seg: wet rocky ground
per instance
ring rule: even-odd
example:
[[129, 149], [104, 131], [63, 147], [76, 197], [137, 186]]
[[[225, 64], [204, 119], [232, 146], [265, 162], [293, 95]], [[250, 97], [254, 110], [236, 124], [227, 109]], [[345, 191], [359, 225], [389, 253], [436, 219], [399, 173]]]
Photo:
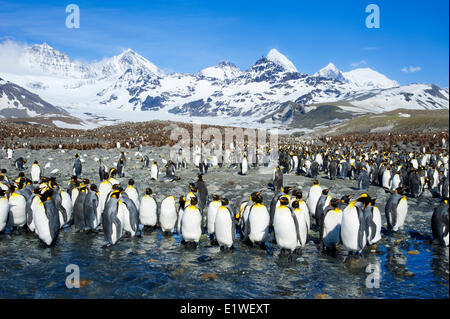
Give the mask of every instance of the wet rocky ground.
[[[72, 227], [62, 230], [55, 246], [46, 248], [34, 234], [14, 234], [8, 231], [0, 235], [0, 298], [110, 298], [114, 297], [135, 298], [449, 298], [449, 249], [431, 244], [431, 215], [438, 201], [428, 192], [419, 199], [408, 198], [409, 210], [404, 229], [392, 235], [384, 234], [377, 246], [368, 248], [364, 253], [366, 266], [358, 262], [345, 262], [346, 253], [341, 246], [334, 255], [322, 253], [317, 241], [318, 233], [311, 230], [310, 239], [301, 256], [293, 261], [278, 257], [279, 250], [274, 242], [270, 242], [268, 251], [247, 246], [238, 240], [233, 251], [224, 253], [216, 246], [211, 246], [205, 234], [196, 250], [186, 250], [178, 235], [164, 236], [161, 231], [147, 232], [140, 238], [124, 238], [115, 246], [105, 249], [103, 234], [75, 233]], [[267, 206], [274, 194], [267, 185], [272, 175], [271, 168], [251, 168], [248, 175], [240, 176], [237, 168], [210, 168], [204, 177], [210, 194], [217, 193], [233, 201], [261, 189]], [[135, 150], [126, 150], [128, 159], [124, 177], [120, 180], [124, 187], [131, 176], [141, 196], [146, 187], [152, 187], [158, 203], [168, 195], [187, 195], [189, 182], [195, 181], [199, 170], [192, 165], [176, 172], [182, 179], [175, 182], [150, 181], [150, 168], [143, 168]], [[71, 173], [75, 151], [48, 150], [19, 150], [15, 151], [15, 157], [22, 156], [28, 160], [27, 167], [38, 159], [45, 176], [56, 176], [63, 187], [67, 187]], [[121, 150], [116, 149], [104, 150], [97, 149], [80, 152], [84, 161], [82, 175], [98, 183], [98, 164], [95, 159], [101, 157], [109, 168], [117, 161]], [[319, 179], [323, 187], [332, 187], [330, 195], [338, 197], [348, 194], [361, 194], [356, 188], [357, 181], [341, 180], [330, 181], [322, 172]], [[72, 263], [80, 267], [81, 289], [68, 289], [65, 283], [68, 273], [65, 268]], [[284, 184], [301, 187], [305, 197], [312, 183], [310, 178], [289, 174], [284, 176]], [[141, 152], [158, 161], [159, 167], [163, 169], [162, 159], [169, 160], [169, 147], [154, 148], [147, 147]], [[388, 196], [382, 188], [371, 186], [368, 193], [376, 198], [385, 224], [384, 207]], [[3, 158], [0, 162], [0, 167], [8, 169], [10, 178], [19, 174], [8, 160]], [[379, 269], [379, 282], [374, 281], [373, 269]]]

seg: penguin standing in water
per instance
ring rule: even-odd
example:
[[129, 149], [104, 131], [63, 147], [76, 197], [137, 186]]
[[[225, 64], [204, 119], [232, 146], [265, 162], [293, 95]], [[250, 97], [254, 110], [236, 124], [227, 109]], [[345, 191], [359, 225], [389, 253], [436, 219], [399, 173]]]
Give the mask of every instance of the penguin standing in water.
[[26, 223], [26, 199], [24, 195], [22, 190], [20, 190], [17, 186], [11, 185], [9, 187], [10, 189], [9, 206], [8, 225], [15, 228], [22, 228]]
[[342, 212], [338, 205], [343, 201], [334, 198], [330, 200], [330, 205], [326, 207], [323, 213], [321, 218], [322, 220], [320, 224], [321, 226], [319, 233], [322, 244], [323, 250], [331, 249], [332, 251], [336, 251], [336, 245], [340, 242], [340, 237], [342, 217]]
[[140, 203], [139, 216], [140, 223], [144, 226], [144, 230], [147, 229], [152, 230], [156, 227], [158, 217], [157, 212], [157, 204], [155, 200], [152, 196], [153, 192], [151, 188], [146, 188], [145, 194], [142, 198]]
[[35, 232], [35, 224], [33, 218], [33, 212], [36, 208], [40, 201], [40, 197], [38, 195], [42, 194], [41, 193], [41, 189], [39, 188], [35, 188], [37, 189], [34, 189], [32, 194], [27, 200], [26, 207], [27, 225], [28, 229], [32, 232]]
[[151, 179], [154, 180], [158, 180], [158, 176], [159, 172], [158, 166], [156, 161], [154, 161], [151, 167]]
[[107, 168], [105, 164], [103, 163], [102, 159], [99, 159], [99, 174], [100, 182], [103, 182], [106, 178], [107, 180]]
[[273, 184], [274, 190], [276, 193], [281, 191], [281, 189], [283, 186], [283, 173], [279, 165], [275, 168], [273, 176]]
[[431, 220], [431, 224], [433, 239], [434, 242], [436, 242], [445, 247], [449, 247], [449, 207], [448, 198], [443, 198], [442, 203], [434, 209], [433, 214]]
[[308, 237], [308, 223], [307, 225], [305, 214], [306, 216], [307, 212], [302, 210], [299, 206], [299, 202], [300, 201], [296, 200], [292, 203], [292, 209], [297, 221], [297, 225], [296, 226], [298, 227], [300, 246], [299, 251], [300, 253], [300, 249], [306, 245]]
[[73, 175], [79, 178], [81, 177], [82, 169], [82, 165], [79, 152], [75, 156], [75, 158], [73, 166]]
[[376, 244], [381, 238], [381, 234], [382, 222], [381, 214], [376, 204], [377, 198], [372, 198], [374, 199], [370, 199], [369, 203], [366, 207], [364, 211], [365, 219], [367, 227], [367, 244], [372, 245]]
[[139, 228], [139, 212], [133, 200], [130, 199], [127, 193], [124, 190], [120, 195], [119, 206], [122, 206], [123, 220], [123, 229], [125, 233], [131, 237], [135, 237], [136, 236], [141, 237], [141, 232]]
[[291, 186], [285, 186], [287, 187], [282, 187], [281, 192], [277, 193], [276, 192], [274, 196], [272, 199], [270, 206], [270, 212], [269, 210], [270, 216], [270, 226], [273, 226], [273, 221], [275, 213], [276, 208], [280, 205], [279, 199], [282, 197], [287, 197], [289, 203], [290, 201], [290, 195], [289, 197], [290, 192], [295, 188]]
[[299, 209], [306, 213], [304, 215], [307, 226], [308, 231], [309, 231], [311, 223], [310, 220], [310, 216], [308, 207], [305, 201], [302, 200], [303, 194], [301, 190], [300, 189], [296, 189], [292, 191], [293, 200], [291, 201], [297, 200], [299, 203]]
[[177, 221], [178, 216], [176, 210], [175, 197], [173, 196], [167, 196], [161, 203], [160, 213], [159, 218], [160, 225], [162, 230], [164, 234], [172, 235]]
[[388, 230], [393, 231], [397, 231], [403, 227], [407, 215], [408, 209], [408, 205], [406, 197], [402, 195], [404, 190], [403, 188], [397, 188], [392, 194], [389, 198], [386, 204], [385, 209], [385, 213], [387, 222]]
[[273, 224], [276, 242], [281, 249], [280, 253], [280, 257], [288, 253], [289, 255], [289, 259], [293, 259], [292, 253], [297, 253], [301, 245], [300, 231], [296, 216], [288, 205], [289, 205], [289, 200], [285, 197], [281, 197], [279, 200], [281, 205], [276, 208], [274, 216]]
[[101, 222], [101, 217], [102, 211], [99, 205], [99, 198], [97, 186], [94, 184], [89, 185], [89, 189], [86, 196], [83, 207], [84, 223], [85, 224], [84, 231], [88, 232], [91, 231], [96, 231]]
[[[199, 203], [197, 197], [191, 198], [189, 206], [186, 207], [183, 214], [181, 222], [181, 234], [183, 241], [186, 245], [187, 248], [191, 248], [195, 249], [200, 239], [202, 233], [202, 229], [201, 225], [202, 221], [202, 217], [200, 211], [196, 205]], [[217, 236], [217, 228], [216, 230], [216, 238]], [[216, 220], [217, 222], [217, 215]]]
[[38, 162], [39, 161], [34, 161], [33, 165], [31, 167], [31, 175], [32, 183], [34, 184], [38, 184], [40, 181], [41, 170], [39, 165]]
[[252, 200], [255, 204], [251, 206], [248, 216], [248, 223], [247, 221], [248, 228], [247, 230], [248, 234], [248, 238], [253, 245], [257, 245], [261, 248], [266, 249], [265, 242], [267, 241], [269, 233], [270, 215], [267, 209], [263, 204], [263, 197], [258, 193], [253, 196]]
[[140, 207], [139, 196], [138, 192], [134, 186], [135, 182], [132, 178], [128, 181], [128, 185], [125, 191], [125, 192], [128, 196], [134, 203], [138, 211]]
[[315, 217], [317, 203], [321, 195], [323, 190], [321, 186], [319, 184], [321, 183], [317, 180], [313, 180], [313, 185], [310, 189], [306, 203], [308, 207], [309, 212], [312, 217]]
[[79, 192], [77, 197], [73, 206], [73, 212], [74, 224], [76, 232], [84, 231], [85, 230], [87, 226], [85, 222], [84, 209], [84, 204], [86, 197], [88, 193], [88, 186], [86, 185], [81, 185], [79, 189]]
[[232, 212], [229, 207], [229, 200], [225, 198], [221, 198], [221, 206], [217, 210], [214, 227], [216, 239], [219, 245], [221, 250], [233, 248], [236, 233], [235, 224], [235, 220]]
[[52, 200], [53, 190], [54, 189], [48, 188], [44, 193], [40, 195], [40, 200], [33, 210], [33, 219], [35, 226], [35, 231], [38, 236], [47, 246], [51, 246], [57, 238], [59, 233], [60, 225], [58, 210], [55, 206]]
[[364, 212], [365, 206], [368, 200], [368, 194], [363, 194], [355, 201], [350, 202], [348, 206], [344, 210], [342, 215], [341, 228], [341, 240], [345, 249], [349, 252], [349, 255], [355, 254], [356, 255], [361, 255], [362, 250], [366, 247], [366, 225], [364, 216]]
[[322, 215], [325, 209], [329, 204], [331, 200], [331, 196], [329, 194], [329, 190], [331, 189], [326, 189], [322, 190], [322, 193], [317, 202], [315, 213], [316, 224], [319, 230], [321, 229]]
[[123, 230], [123, 214], [120, 208], [120, 200], [119, 202], [120, 190], [113, 190], [110, 195], [105, 205], [104, 210], [102, 214], [102, 220], [103, 230], [106, 242], [105, 247], [116, 244], [122, 236]]
[[220, 200], [220, 196], [215, 194], [212, 194], [212, 201], [209, 203], [207, 211], [207, 232], [208, 232], [211, 243], [215, 243], [214, 239], [215, 229], [215, 220], [217, 212], [217, 210], [222, 204]]
[[7, 223], [9, 208], [9, 203], [8, 199], [6, 195], [6, 191], [2, 189], [0, 189], [0, 233], [3, 232], [6, 227]]

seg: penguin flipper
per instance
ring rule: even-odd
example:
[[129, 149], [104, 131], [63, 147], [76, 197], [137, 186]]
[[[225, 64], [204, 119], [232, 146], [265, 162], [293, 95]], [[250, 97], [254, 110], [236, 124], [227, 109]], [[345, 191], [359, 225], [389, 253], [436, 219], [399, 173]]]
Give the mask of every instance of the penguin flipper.
[[298, 221], [296, 216], [295, 213], [292, 208], [289, 207], [291, 211], [291, 215], [293, 219], [295, 225], [296, 231], [297, 240], [301, 243], [301, 240], [299, 226]]

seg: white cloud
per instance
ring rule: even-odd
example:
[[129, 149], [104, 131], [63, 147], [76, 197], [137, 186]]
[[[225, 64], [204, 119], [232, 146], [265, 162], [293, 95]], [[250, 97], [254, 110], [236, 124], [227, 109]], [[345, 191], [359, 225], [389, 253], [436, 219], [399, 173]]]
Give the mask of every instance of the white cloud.
[[349, 65], [352, 67], [357, 67], [362, 65], [366, 65], [367, 64], [366, 60], [362, 60], [358, 62], [354, 62]]
[[417, 72], [422, 70], [422, 68], [418, 66], [410, 66], [408, 67], [404, 67], [400, 70], [404, 73], [412, 73]]

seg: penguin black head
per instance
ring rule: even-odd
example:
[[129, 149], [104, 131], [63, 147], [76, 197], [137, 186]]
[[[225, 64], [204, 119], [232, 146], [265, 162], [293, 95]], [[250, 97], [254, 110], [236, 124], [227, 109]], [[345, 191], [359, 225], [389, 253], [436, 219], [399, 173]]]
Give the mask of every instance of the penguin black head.
[[98, 189], [96, 185], [95, 184], [91, 184], [89, 187], [90, 190], [94, 192], [98, 192]]
[[112, 190], [111, 197], [117, 199], [118, 199], [120, 195], [120, 191], [118, 190], [114, 190], [113, 192]]
[[302, 197], [303, 195], [301, 190], [299, 189], [295, 189], [292, 193], [292, 194], [295, 198], [299, 200], [303, 198]]
[[280, 198], [279, 200], [281, 205], [287, 206], [289, 203], [289, 199], [285, 197], [280, 197]]
[[343, 202], [343, 200], [342, 199], [332, 198], [330, 201], [330, 206], [334, 208], [337, 208], [339, 204]]
[[153, 164], [157, 164], [157, 161], [154, 161]]
[[78, 180], [77, 176], [73, 175], [71, 177], [71, 181], [77, 181]]
[[330, 190], [330, 188], [326, 189], [325, 188], [322, 192], [323, 195], [328, 195], [328, 194]]
[[341, 198], [342, 202], [346, 204], [348, 204], [353, 196], [354, 195], [346, 195], [342, 197]]
[[180, 196], [179, 199], [179, 203], [180, 207], [184, 207], [183, 208], [185, 207], [186, 199], [184, 196]]
[[196, 196], [194, 197], [192, 197], [190, 201], [190, 205], [194, 205], [194, 206], [198, 204], [198, 200]]
[[80, 157], [80, 153], [77, 153], [75, 156], [75, 158], [79, 158]]
[[8, 185], [8, 186], [10, 193], [16, 192], [15, 191], [19, 188], [15, 185], [12, 184]]
[[44, 192], [40, 197], [41, 197], [41, 201], [44, 202], [50, 199], [52, 196], [54, 192], [53, 189], [49, 188], [47, 188]]
[[197, 177], [198, 182], [199, 181], [203, 181], [202, 173], [201, 175], [200, 173]]
[[132, 186], [132, 185], [136, 184], [135, 183], [134, 179], [131, 179], [128, 181], [128, 185]]
[[42, 188], [35, 188], [34, 190], [33, 188], [33, 193], [36, 194], [40, 194], [42, 190]]
[[7, 174], [7, 170], [5, 169], [1, 169], [1, 173], [3, 174]]
[[229, 200], [226, 198], [221, 198], [221, 202], [222, 206], [226, 206], [229, 205]]
[[220, 195], [214, 194], [212, 194], [212, 199], [216, 201], [220, 200]]
[[117, 170], [115, 168], [111, 168], [109, 174], [112, 178], [113, 177], [117, 174]]
[[292, 203], [292, 206], [294, 209], [299, 208], [299, 202], [300, 201], [296, 200]]
[[2, 189], [0, 189], [0, 197], [2, 197], [6, 195], [6, 191]]
[[260, 192], [253, 192], [252, 194], [251, 192], [250, 199], [251, 200], [255, 202], [255, 199], [258, 198], [259, 194], [260, 196]]
[[18, 176], [20, 178], [26, 177], [25, 176], [24, 172], [20, 172]]
[[146, 195], [152, 195], [153, 193], [152, 189], [150, 188], [146, 188], [145, 193], [146, 191]]
[[320, 181], [318, 180], [313, 180], [313, 185], [319, 185], [320, 183]]
[[263, 202], [263, 198], [260, 193], [261, 192], [257, 192], [252, 198], [252, 201], [258, 204], [262, 204]]
[[369, 203], [371, 206], [375, 206], [376, 204], [377, 198], [372, 198]]
[[197, 186], [193, 183], [190, 183], [189, 185], [189, 189], [193, 192], [197, 192], [198, 190]]
[[282, 188], [282, 192], [286, 194], [287, 194], [293, 189], [295, 188], [292, 186], [286, 186]]

